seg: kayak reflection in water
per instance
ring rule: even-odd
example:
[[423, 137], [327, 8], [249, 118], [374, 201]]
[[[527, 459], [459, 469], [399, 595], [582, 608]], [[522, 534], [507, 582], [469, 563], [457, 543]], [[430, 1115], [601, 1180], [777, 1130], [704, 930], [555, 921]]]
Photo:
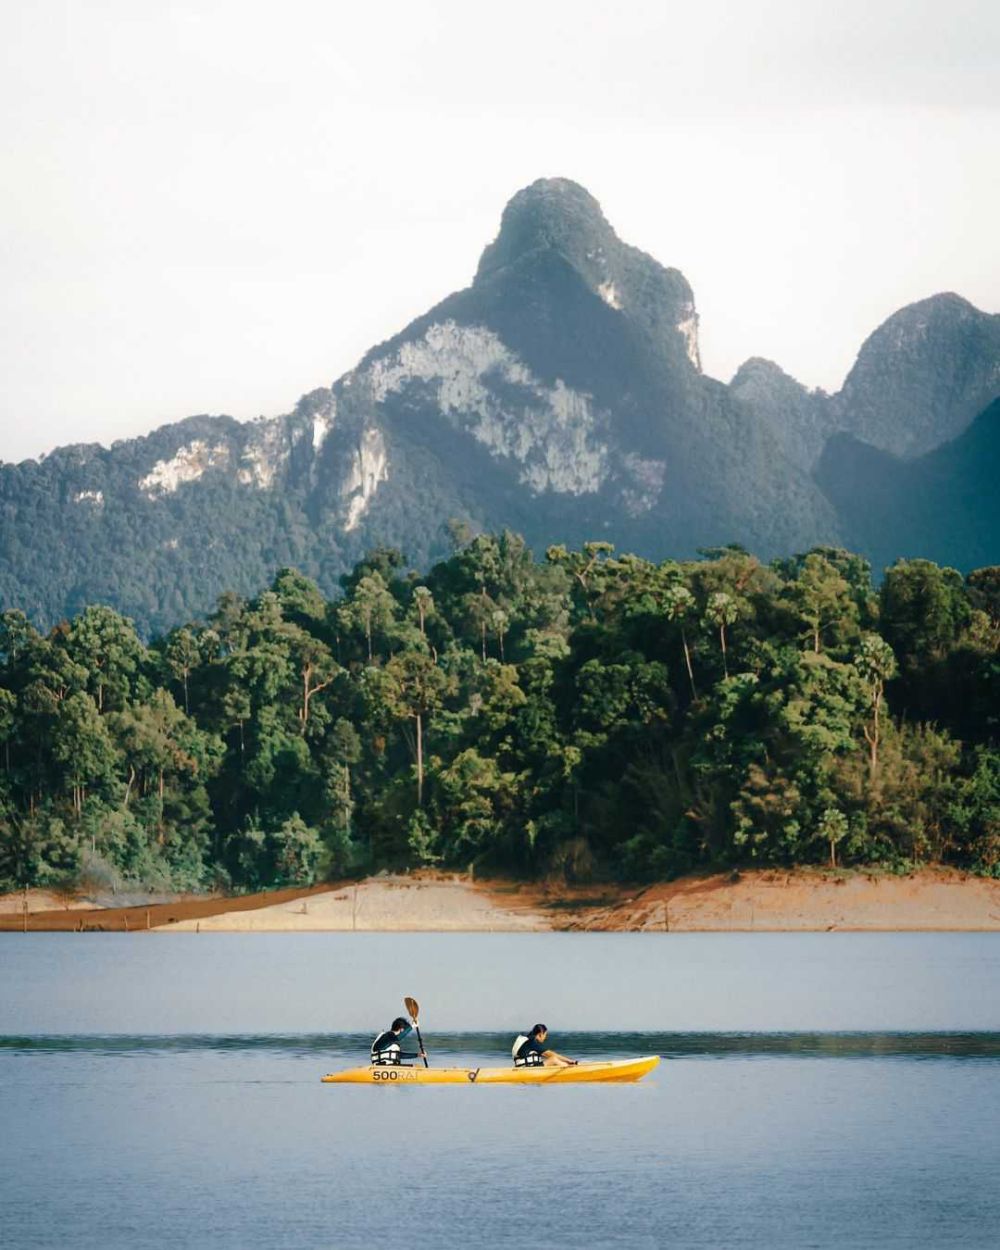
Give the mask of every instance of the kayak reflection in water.
[[403, 1017], [398, 1017], [393, 1022], [389, 1029], [379, 1034], [374, 1040], [371, 1047], [371, 1064], [376, 1065], [400, 1065], [403, 1061], [427, 1057], [422, 1049], [411, 1053], [403, 1051], [400, 1044], [414, 1031], [409, 1021]]
[[578, 1061], [569, 1058], [545, 1047], [549, 1029], [546, 1025], [540, 1023], [535, 1025], [528, 1034], [519, 1034], [512, 1045], [512, 1055], [516, 1067], [527, 1067], [547, 1065], [560, 1067], [576, 1065]]

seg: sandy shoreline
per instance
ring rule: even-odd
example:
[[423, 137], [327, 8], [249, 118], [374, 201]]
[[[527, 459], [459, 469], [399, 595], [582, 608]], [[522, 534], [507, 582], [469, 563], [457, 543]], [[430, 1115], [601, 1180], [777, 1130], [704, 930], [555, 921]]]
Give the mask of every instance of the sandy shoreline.
[[577, 886], [499, 881], [472, 882], [464, 877], [425, 872], [231, 898], [188, 896], [171, 902], [125, 907], [100, 907], [39, 891], [28, 891], [28, 912], [21, 893], [0, 896], [0, 931], [307, 932], [463, 931], [468, 932], [623, 931], [657, 932], [796, 931], [1000, 931], [1000, 882], [935, 867], [902, 878], [858, 872], [835, 874], [812, 870], [757, 870], [740, 874], [699, 876], [647, 887]]

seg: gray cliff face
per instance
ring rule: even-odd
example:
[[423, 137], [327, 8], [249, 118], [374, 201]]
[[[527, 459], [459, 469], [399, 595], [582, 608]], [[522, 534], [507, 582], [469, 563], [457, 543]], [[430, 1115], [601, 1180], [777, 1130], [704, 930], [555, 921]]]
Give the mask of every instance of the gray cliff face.
[[864, 461], [864, 444], [909, 455], [955, 437], [998, 392], [999, 322], [953, 296], [939, 296], [897, 313], [870, 337], [839, 396], [808, 391], [771, 362], [752, 358], [727, 386], [701, 373], [694, 297], [684, 277], [619, 239], [589, 192], [565, 179], [544, 179], [517, 193], [504, 210], [498, 236], [484, 251], [474, 280], [381, 345], [332, 386], [307, 393], [288, 416], [243, 424], [224, 417], [194, 417], [111, 447], [65, 447], [41, 461], [0, 467], [0, 602], [48, 623], [92, 601], [112, 602], [149, 632], [208, 611], [223, 588], [252, 594], [282, 565], [296, 565], [332, 593], [340, 575], [374, 545], [398, 546], [418, 566], [444, 553], [451, 517], [482, 528], [519, 530], [535, 546], [602, 538], [651, 558], [692, 556], [698, 548], [736, 541], [766, 558], [873, 532], [855, 520], [868, 506], [850, 467]]

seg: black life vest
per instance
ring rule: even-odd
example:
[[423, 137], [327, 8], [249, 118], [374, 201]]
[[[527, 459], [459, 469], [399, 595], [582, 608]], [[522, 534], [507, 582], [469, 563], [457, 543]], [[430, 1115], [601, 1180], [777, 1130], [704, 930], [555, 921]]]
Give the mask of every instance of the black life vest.
[[532, 1040], [531, 1034], [519, 1034], [512, 1045], [512, 1056], [516, 1067], [531, 1066], [542, 1066], [544, 1062], [541, 1054], [532, 1049], [526, 1049]]
[[371, 1047], [371, 1063], [376, 1064], [383, 1064], [399, 1065], [401, 1057], [401, 1053], [398, 1036], [391, 1030], [386, 1030], [379, 1034], [374, 1040]]

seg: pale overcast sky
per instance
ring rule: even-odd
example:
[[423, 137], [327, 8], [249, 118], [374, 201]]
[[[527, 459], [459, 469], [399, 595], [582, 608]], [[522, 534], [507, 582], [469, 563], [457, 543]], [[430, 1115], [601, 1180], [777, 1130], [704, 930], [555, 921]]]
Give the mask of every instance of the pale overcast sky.
[[0, 291], [0, 460], [16, 460], [68, 442], [113, 441], [196, 412], [226, 413], [242, 418], [288, 411], [301, 393], [333, 381], [367, 349], [469, 279], [511, 193], [540, 176], [571, 176], [594, 192], [621, 236], [685, 273], [696, 293], [706, 372], [726, 380], [747, 355], [767, 355], [810, 386], [838, 388], [863, 338], [895, 308], [940, 290], [956, 290], [986, 311], [1000, 312], [1000, 5], [994, 0], [619, 0], [514, 0], [488, 5], [452, 0], [341, 5], [334, 0], [190, 0], [4, 0], [0, 7]]

